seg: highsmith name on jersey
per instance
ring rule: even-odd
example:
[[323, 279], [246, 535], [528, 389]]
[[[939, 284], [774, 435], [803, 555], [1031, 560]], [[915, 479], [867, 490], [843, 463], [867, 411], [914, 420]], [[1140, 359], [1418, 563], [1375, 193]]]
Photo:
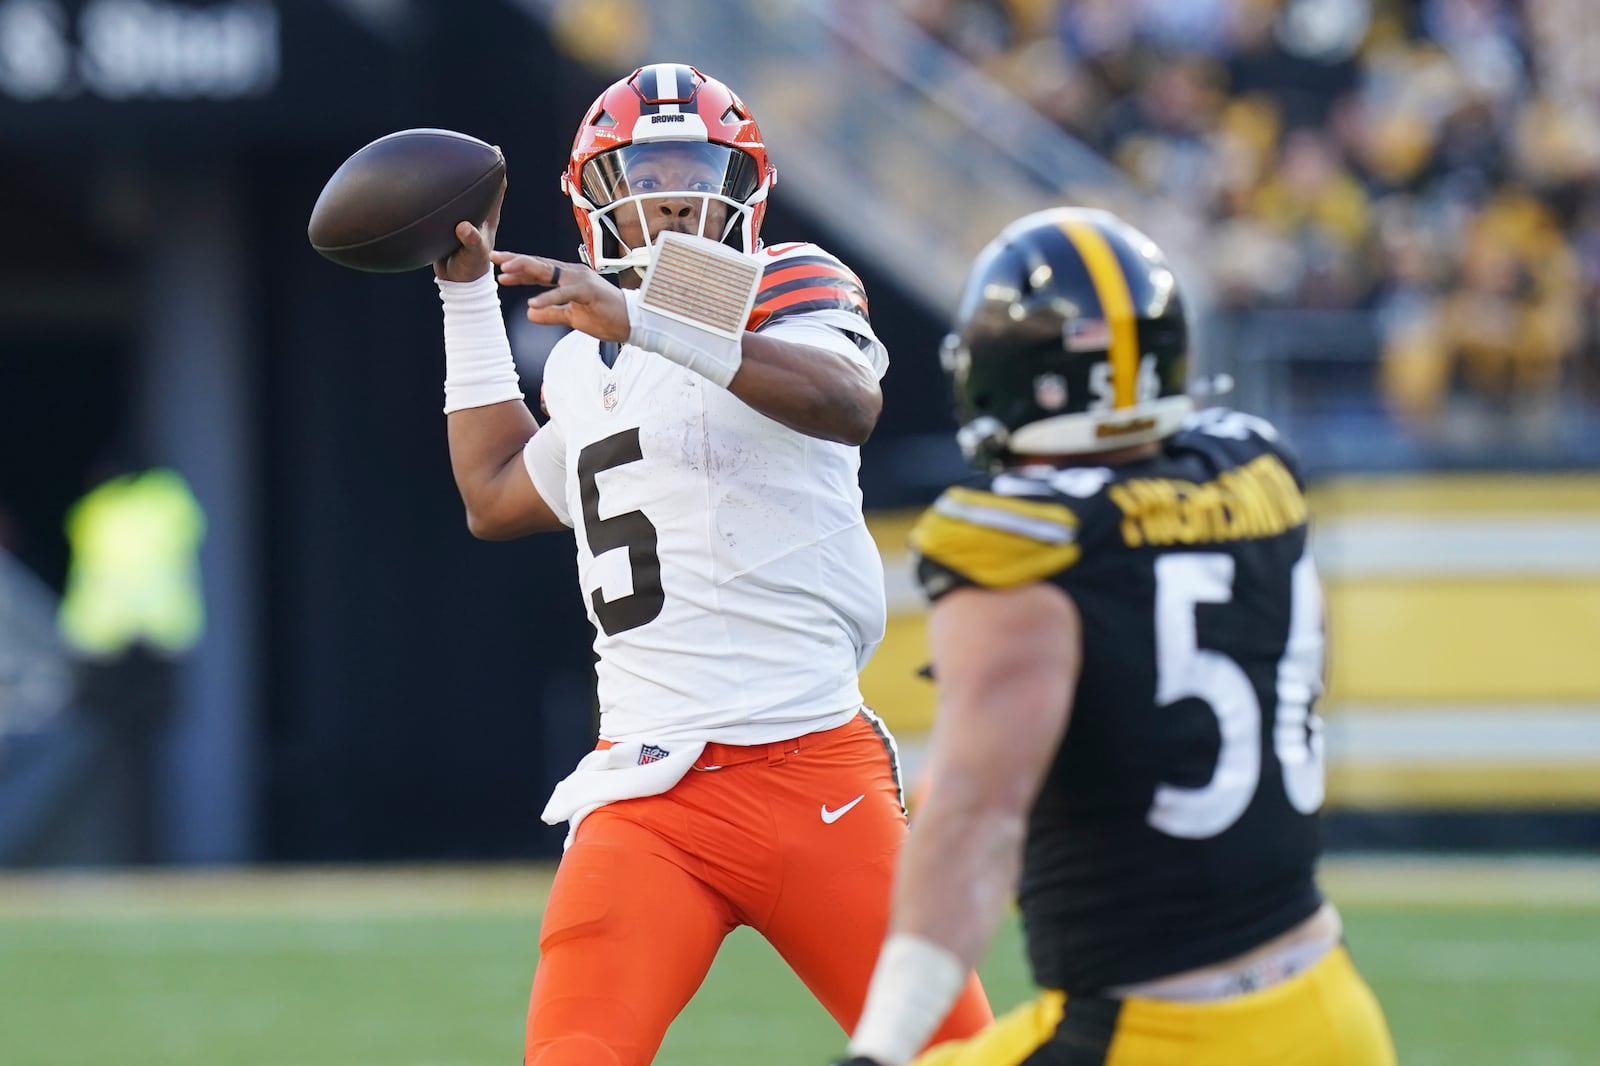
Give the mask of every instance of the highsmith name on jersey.
[[1082, 618], [1083, 662], [1068, 730], [1032, 812], [1019, 895], [1038, 985], [1086, 995], [1223, 961], [1297, 925], [1321, 905], [1313, 880], [1323, 791], [1321, 727], [1312, 709], [1324, 682], [1321, 590], [1306, 547], [1307, 512], [1295, 464], [1266, 422], [1233, 412], [1212, 409], [1195, 417], [1150, 460], [1118, 467], [1028, 467], [972, 480], [945, 492], [912, 531], [921, 583], [931, 599], [965, 586], [1003, 588], [1048, 581], [1070, 594]]
[[[602, 738], [615, 741], [708, 740], [734, 744], [765, 743], [844, 723], [861, 707], [858, 672], [884, 635], [885, 605], [881, 563], [862, 516], [857, 448], [806, 436], [760, 414], [726, 390], [654, 353], [572, 332], [555, 345], [545, 366], [543, 400], [550, 419], [527, 445], [524, 459], [540, 495], [576, 533], [579, 578], [596, 636]], [[860, 282], [842, 263], [814, 244], [786, 244], [756, 253], [766, 267], [749, 326], [764, 334], [838, 352], [883, 376], [888, 356], [872, 331]]]

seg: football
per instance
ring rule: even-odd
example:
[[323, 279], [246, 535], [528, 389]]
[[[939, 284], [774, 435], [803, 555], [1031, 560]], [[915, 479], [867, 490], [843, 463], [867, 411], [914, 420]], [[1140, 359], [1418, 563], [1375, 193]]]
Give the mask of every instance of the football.
[[465, 134], [442, 129], [421, 128], [398, 131], [371, 142], [349, 157], [328, 180], [313, 208], [307, 230], [310, 243], [322, 256], [349, 268], [374, 272], [401, 272], [428, 266], [459, 246], [453, 230], [461, 220], [481, 224], [491, 210], [505, 174], [505, 161], [498, 148]]

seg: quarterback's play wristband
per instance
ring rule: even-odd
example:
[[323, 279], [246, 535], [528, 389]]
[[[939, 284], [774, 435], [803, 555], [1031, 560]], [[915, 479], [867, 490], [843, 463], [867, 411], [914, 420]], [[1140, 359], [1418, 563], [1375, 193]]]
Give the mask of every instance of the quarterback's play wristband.
[[658, 235], [651, 250], [650, 265], [638, 294], [627, 294], [630, 328], [629, 343], [661, 355], [727, 388], [742, 363], [742, 336], [762, 278], [762, 266], [751, 257], [708, 239], [669, 232]]

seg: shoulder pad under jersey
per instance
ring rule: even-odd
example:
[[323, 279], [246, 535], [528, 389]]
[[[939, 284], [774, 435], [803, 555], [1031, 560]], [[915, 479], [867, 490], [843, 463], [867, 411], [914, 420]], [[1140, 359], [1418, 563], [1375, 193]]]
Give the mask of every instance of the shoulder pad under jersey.
[[866, 294], [860, 279], [836, 257], [813, 243], [794, 242], [767, 247], [755, 254], [764, 266], [763, 278], [746, 327], [754, 331], [790, 315], [821, 310], [842, 310], [852, 312], [869, 321]]
[[1080, 515], [1058, 494], [1048, 491], [1033, 495], [994, 491], [998, 480], [1012, 475], [1001, 476], [951, 487], [923, 514], [911, 532], [912, 547], [919, 557], [919, 575], [931, 599], [961, 583], [997, 588], [1009, 588], [1043, 580], [1076, 564], [1080, 556]]

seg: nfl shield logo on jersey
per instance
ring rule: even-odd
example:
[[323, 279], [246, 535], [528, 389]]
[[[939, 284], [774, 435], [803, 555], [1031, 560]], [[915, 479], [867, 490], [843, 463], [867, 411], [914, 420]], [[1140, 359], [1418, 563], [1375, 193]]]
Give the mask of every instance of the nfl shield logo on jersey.
[[637, 762], [638, 766], [659, 761], [670, 754], [668, 750], [657, 746], [645, 744], [641, 748]]
[[614, 410], [617, 404], [619, 391], [617, 383], [613, 380], [606, 383], [602, 391], [602, 403], [604, 408], [607, 412]]

